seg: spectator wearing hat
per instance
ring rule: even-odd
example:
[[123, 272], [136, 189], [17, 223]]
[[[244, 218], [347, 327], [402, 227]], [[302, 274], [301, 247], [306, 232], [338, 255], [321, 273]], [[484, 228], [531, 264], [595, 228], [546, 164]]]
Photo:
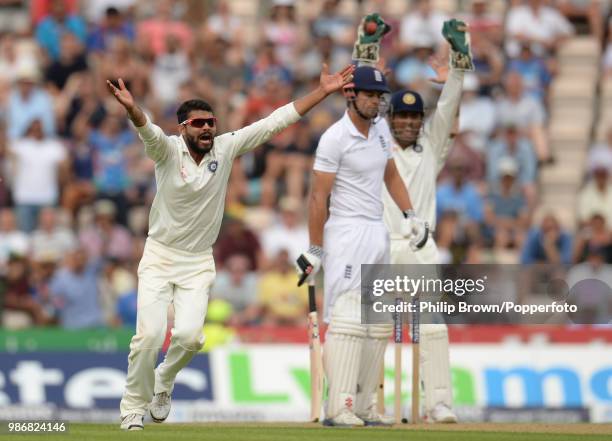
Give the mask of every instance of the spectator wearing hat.
[[606, 225], [612, 225], [612, 184], [609, 177], [612, 166], [612, 152], [602, 150], [590, 154], [588, 164], [588, 169], [590, 176], [586, 184], [580, 191], [578, 195], [578, 222], [585, 223], [596, 213], [600, 214], [604, 217]]
[[528, 212], [526, 202], [516, 182], [516, 178], [518, 174], [518, 165], [514, 159], [504, 156], [497, 165], [500, 182], [494, 188], [490, 189], [485, 210], [485, 222], [489, 228], [494, 239], [494, 245], [495, 249], [520, 248], [523, 240], [524, 233], [529, 224]]
[[42, 207], [55, 205], [59, 202], [60, 190], [60, 183], [66, 180], [68, 169], [67, 153], [63, 144], [57, 140], [45, 136], [43, 129], [43, 124], [38, 118], [31, 122], [24, 138], [14, 140], [9, 143], [9, 154], [13, 179], [12, 186], [12, 194], [20, 229], [26, 232], [30, 232], [35, 228], [39, 212]]
[[552, 213], [548, 213], [543, 216], [540, 225], [531, 229], [528, 233], [522, 248], [520, 260], [521, 264], [547, 263], [548, 264], [570, 264], [572, 260], [572, 238], [570, 234], [562, 229], [556, 217]]
[[29, 64], [25, 64], [18, 69], [16, 76], [16, 82], [9, 94], [6, 109], [6, 117], [7, 135], [9, 139], [13, 140], [25, 136], [27, 131], [35, 119], [41, 120], [43, 132], [46, 137], [50, 137], [55, 135], [55, 124], [54, 109], [51, 97], [39, 84], [41, 78], [39, 70], [35, 65]]
[[130, 232], [124, 227], [116, 222], [115, 219], [117, 210], [115, 205], [111, 200], [105, 199], [101, 199], [94, 204], [95, 220], [94, 224], [80, 232], [79, 237], [79, 241], [81, 245], [91, 259], [110, 258], [122, 260], [126, 260], [130, 259], [132, 251], [132, 237]]

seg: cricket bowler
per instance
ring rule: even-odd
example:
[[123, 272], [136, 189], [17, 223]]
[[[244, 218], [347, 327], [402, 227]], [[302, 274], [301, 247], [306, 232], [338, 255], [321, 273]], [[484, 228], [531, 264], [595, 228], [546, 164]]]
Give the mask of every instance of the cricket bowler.
[[[324, 320], [329, 324], [324, 345], [323, 360], [328, 387], [328, 397], [323, 424], [330, 426], [353, 426], [389, 424], [376, 410], [376, 391], [386, 346], [393, 329], [392, 324], [367, 325], [361, 324], [361, 264], [389, 264], [389, 235], [383, 220], [382, 188], [384, 183], [396, 207], [398, 220], [405, 239], [417, 248], [423, 247], [429, 236], [427, 224], [416, 216], [408, 193], [391, 156], [391, 140], [387, 125], [379, 116], [381, 95], [390, 92], [382, 71], [370, 66], [361, 66], [355, 69], [353, 82], [345, 90], [347, 109], [343, 117], [326, 130], [320, 139], [313, 168], [312, 185], [309, 201], [309, 224], [310, 247], [297, 261], [301, 282], [312, 280], [323, 265], [324, 271]], [[331, 197], [328, 211], [328, 197]]]
[[[406, 89], [392, 94], [389, 116], [390, 127], [393, 138], [392, 154], [400, 175], [408, 190], [416, 212], [422, 214], [433, 232], [436, 224], [436, 179], [443, 167], [452, 145], [451, 134], [461, 99], [464, 71], [473, 69], [468, 34], [464, 23], [452, 19], [444, 23], [443, 34], [451, 46], [450, 67], [447, 73], [438, 68], [438, 79], [445, 76], [445, 83], [435, 111], [425, 123], [423, 98], [417, 93]], [[452, 410], [452, 393], [449, 358], [448, 332], [446, 324], [420, 324], [420, 368], [425, 401], [425, 418], [427, 422], [442, 423], [454, 423], [458, 420]], [[402, 235], [402, 223], [397, 219], [401, 214], [395, 203], [395, 198], [388, 191], [384, 191], [384, 220], [391, 234], [391, 264], [427, 264], [434, 265], [439, 263], [437, 244], [430, 238], [421, 249], [416, 248]]]
[[[120, 78], [117, 86], [107, 81], [108, 89], [124, 108], [144, 144], [146, 155], [154, 161], [157, 190], [150, 212], [148, 236], [138, 270], [137, 331], [131, 341], [126, 386], [120, 405], [122, 430], [143, 430], [143, 415], [148, 409], [154, 421], [163, 422], [170, 412], [171, 395], [176, 375], [203, 346], [204, 338], [202, 332], [210, 289], [216, 275], [212, 247], [218, 236], [224, 210], [224, 202], [233, 159], [260, 145], [297, 120], [330, 94], [340, 89], [352, 79], [354, 67], [350, 66], [332, 75], [323, 64], [319, 85], [315, 90], [293, 102], [279, 108], [267, 117], [239, 130], [217, 136], [214, 112], [209, 104], [199, 99], [184, 101], [177, 110], [179, 136], [168, 136], [144, 114]], [[171, 302], [174, 306], [175, 316], [170, 345], [162, 364], [154, 368], [166, 334], [167, 310]]]

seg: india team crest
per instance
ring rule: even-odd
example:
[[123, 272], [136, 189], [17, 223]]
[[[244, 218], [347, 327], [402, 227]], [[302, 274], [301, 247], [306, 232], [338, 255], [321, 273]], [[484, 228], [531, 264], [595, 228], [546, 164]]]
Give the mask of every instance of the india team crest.
[[408, 92], [403, 95], [402, 100], [406, 105], [411, 105], [415, 103], [416, 102], [416, 98], [412, 93]]
[[214, 160], [210, 161], [207, 166], [208, 170], [212, 173], [215, 173], [218, 167], [218, 161]]

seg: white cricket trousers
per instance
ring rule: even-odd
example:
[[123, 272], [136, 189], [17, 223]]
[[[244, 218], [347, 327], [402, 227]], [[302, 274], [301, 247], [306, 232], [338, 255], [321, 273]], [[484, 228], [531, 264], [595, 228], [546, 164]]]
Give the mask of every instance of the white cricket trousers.
[[[120, 403], [121, 417], [133, 413], [144, 415], [155, 393], [172, 391], [176, 375], [185, 366], [202, 347], [204, 343], [203, 329], [210, 289], [215, 278], [215, 267], [211, 249], [198, 254], [172, 249], [148, 237], [138, 269], [138, 281], [137, 320], [136, 333], [131, 341], [125, 392]], [[155, 369], [159, 353], [164, 342], [167, 326], [167, 315], [168, 307], [172, 302], [174, 306], [174, 326], [171, 332], [171, 342], [163, 362]]]

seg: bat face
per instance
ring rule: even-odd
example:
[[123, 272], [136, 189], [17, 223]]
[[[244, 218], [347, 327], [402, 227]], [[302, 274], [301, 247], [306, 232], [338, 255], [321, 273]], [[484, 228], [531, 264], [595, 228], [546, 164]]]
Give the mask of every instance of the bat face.
[[313, 343], [315, 340], [319, 343], [319, 328], [317, 314], [315, 313], [309, 313], [308, 331], [310, 348], [312, 349]]

